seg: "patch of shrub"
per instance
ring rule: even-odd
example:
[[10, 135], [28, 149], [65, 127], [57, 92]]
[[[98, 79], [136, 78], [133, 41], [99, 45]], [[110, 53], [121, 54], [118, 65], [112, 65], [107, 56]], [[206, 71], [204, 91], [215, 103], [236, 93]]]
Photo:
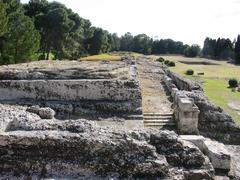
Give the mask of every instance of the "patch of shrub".
[[174, 67], [175, 66], [175, 62], [171, 61], [167, 64], [169, 67]]
[[186, 75], [193, 75], [194, 74], [194, 70], [190, 69], [189, 68], [186, 72]]
[[162, 62], [166, 61], [163, 59], [165, 58], [160, 57], [155, 61]]
[[165, 60], [164, 62], [165, 66], [166, 64], [167, 66], [170, 61], [169, 60]]
[[237, 79], [233, 78], [229, 80], [228, 83], [231, 88], [233, 88], [238, 87], [238, 83]]

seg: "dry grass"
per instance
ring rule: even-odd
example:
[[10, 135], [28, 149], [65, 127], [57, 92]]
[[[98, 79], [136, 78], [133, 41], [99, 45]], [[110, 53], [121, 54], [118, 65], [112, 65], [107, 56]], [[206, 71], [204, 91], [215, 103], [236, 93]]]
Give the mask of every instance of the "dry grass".
[[98, 55], [95, 55], [82, 58], [79, 60], [88, 61], [99, 61], [103, 60], [112, 61], [119, 61], [121, 60], [121, 56], [109, 54], [102, 54]]

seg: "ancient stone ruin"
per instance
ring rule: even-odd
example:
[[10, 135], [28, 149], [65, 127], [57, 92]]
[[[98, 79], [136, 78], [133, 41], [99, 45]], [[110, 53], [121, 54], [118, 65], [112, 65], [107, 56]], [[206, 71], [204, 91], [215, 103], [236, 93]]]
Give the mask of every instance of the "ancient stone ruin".
[[185, 79], [169, 71], [150, 58], [146, 57], [140, 57], [136, 59], [132, 57], [126, 57], [119, 61], [114, 62], [106, 61], [93, 62], [83, 61], [44, 61], [0, 67], [0, 173], [1, 179], [108, 179], [162, 179], [191, 180], [214, 179], [240, 179], [240, 174], [240, 129], [231, 118], [219, 108], [210, 103], [203, 93], [201, 85]]

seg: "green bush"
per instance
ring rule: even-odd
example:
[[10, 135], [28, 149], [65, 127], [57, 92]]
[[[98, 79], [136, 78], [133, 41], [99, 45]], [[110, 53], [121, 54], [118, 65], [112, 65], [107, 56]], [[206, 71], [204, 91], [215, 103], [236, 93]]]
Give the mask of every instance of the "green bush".
[[193, 75], [194, 74], [194, 70], [190, 69], [189, 68], [186, 72], [186, 75]]
[[238, 87], [238, 83], [237, 79], [233, 78], [229, 80], [228, 83], [231, 88]]
[[162, 62], [166, 61], [163, 59], [165, 58], [160, 57], [155, 61]]
[[169, 60], [165, 60], [164, 62], [165, 66], [166, 64], [167, 66], [170, 61]]
[[46, 55], [43, 54], [39, 55], [38, 60], [45, 60], [45, 56]]
[[175, 62], [171, 61], [167, 64], [169, 67], [174, 67], [175, 66]]

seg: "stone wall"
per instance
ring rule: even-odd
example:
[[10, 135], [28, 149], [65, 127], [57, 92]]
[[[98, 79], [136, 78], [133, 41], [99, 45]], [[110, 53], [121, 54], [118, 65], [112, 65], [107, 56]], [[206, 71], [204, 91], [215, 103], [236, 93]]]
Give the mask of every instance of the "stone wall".
[[140, 91], [138, 83], [133, 81], [113, 80], [74, 80], [71, 79], [67, 80], [0, 80], [0, 100], [19, 100], [24, 99], [47, 100], [73, 101], [88, 100], [106, 100], [121, 101], [132, 100], [141, 98]]
[[198, 127], [198, 120], [199, 110], [197, 106], [195, 104], [192, 98], [189, 98], [183, 91], [179, 90], [173, 82], [173, 80], [166, 75], [164, 77], [164, 82], [167, 87], [168, 90], [171, 94], [173, 100], [174, 116], [177, 126], [178, 132], [181, 134], [199, 134]]
[[219, 107], [211, 103], [205, 95], [204, 96], [203, 90], [200, 84], [187, 79], [182, 77], [179, 75], [168, 70], [165, 70], [165, 72], [170, 78], [171, 76], [172, 81], [182, 92], [184, 94], [188, 97], [192, 99], [200, 111], [199, 115], [198, 124], [198, 128], [201, 134], [205, 136], [219, 140], [226, 143], [235, 144], [240, 144], [240, 125], [237, 125], [232, 118]]
[[189, 91], [196, 90], [203, 91], [203, 89], [200, 83], [192, 81], [177, 74], [173, 72], [172, 72], [168, 69], [164, 69], [165, 72], [167, 76], [169, 76], [171, 78], [173, 82], [180, 90], [184, 90]]

